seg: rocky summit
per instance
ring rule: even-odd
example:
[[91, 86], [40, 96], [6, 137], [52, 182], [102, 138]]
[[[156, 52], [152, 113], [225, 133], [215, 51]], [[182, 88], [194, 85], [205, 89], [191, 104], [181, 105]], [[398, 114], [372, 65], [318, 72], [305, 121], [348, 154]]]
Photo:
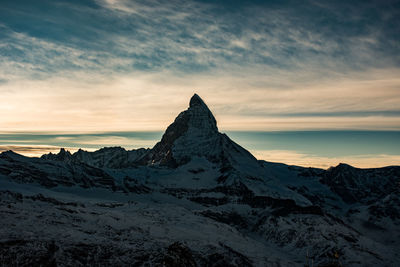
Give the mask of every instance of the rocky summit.
[[172, 167], [176, 167], [186, 164], [194, 157], [204, 157], [213, 162], [221, 162], [226, 159], [229, 153], [228, 149], [234, 147], [242, 153], [246, 153], [248, 157], [252, 157], [249, 153], [229, 139], [227, 136], [218, 132], [217, 123], [212, 113], [202, 99], [196, 93], [190, 100], [188, 109], [180, 113], [172, 124], [168, 127], [161, 140], [155, 146], [143, 159], [146, 164], [157, 165], [164, 165]]
[[120, 147], [104, 148], [94, 152], [80, 150], [72, 154], [62, 148], [58, 154], [48, 154], [38, 158], [28, 158], [11, 151], [0, 153], [0, 259], [3, 266], [280, 266], [400, 266], [400, 166], [371, 169], [358, 169], [344, 163], [326, 170], [274, 163], [258, 160], [225, 134], [219, 132], [215, 118], [203, 100], [196, 93], [190, 100], [188, 109], [180, 113], [166, 130], [160, 141], [151, 149], [126, 150]]

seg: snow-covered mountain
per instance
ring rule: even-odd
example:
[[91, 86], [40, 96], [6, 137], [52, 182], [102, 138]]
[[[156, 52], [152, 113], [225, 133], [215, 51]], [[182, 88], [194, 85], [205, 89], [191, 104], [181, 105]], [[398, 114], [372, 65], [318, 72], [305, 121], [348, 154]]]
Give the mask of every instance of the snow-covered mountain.
[[181, 166], [188, 163], [195, 157], [201, 157], [206, 159], [211, 162], [215, 163], [235, 165], [239, 162], [249, 164], [255, 167], [259, 165], [256, 159], [247, 151], [235, 143], [226, 135], [218, 132], [217, 123], [213, 115], [201, 98], [196, 93], [190, 100], [189, 108], [179, 114], [175, 120], [167, 129], [160, 142], [150, 151], [147, 154], [143, 159], [147, 164], [175, 167]]
[[48, 154], [38, 158], [28, 158], [9, 151], [0, 154], [0, 226], [0, 260], [6, 265], [69, 265], [188, 266], [400, 266], [400, 237], [400, 167], [395, 166], [377, 169], [359, 169], [343, 164], [326, 170], [259, 161], [246, 150], [218, 130], [215, 118], [199, 95], [193, 95], [187, 110], [183, 111], [167, 129], [161, 140], [151, 149], [126, 150], [118, 147], [101, 149], [94, 152], [80, 150], [72, 155], [63, 149], [57, 154]]
[[135, 150], [126, 150], [120, 147], [106, 147], [93, 152], [86, 151], [79, 149], [76, 153], [72, 154], [68, 151], [62, 148], [58, 154], [54, 154], [50, 152], [49, 154], [42, 155], [42, 159], [57, 161], [67, 161], [82, 162], [94, 167], [105, 168], [124, 168], [131, 167], [137, 165], [138, 158], [140, 158], [147, 153], [149, 149], [142, 148]]

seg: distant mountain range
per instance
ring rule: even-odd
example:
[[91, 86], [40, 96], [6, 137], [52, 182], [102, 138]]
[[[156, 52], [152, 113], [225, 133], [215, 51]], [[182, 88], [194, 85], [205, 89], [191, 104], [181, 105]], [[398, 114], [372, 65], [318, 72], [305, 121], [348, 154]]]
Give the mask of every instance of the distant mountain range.
[[47, 154], [39, 158], [30, 158], [8, 151], [0, 154], [0, 260], [6, 266], [244, 266], [400, 266], [400, 166], [371, 169], [360, 169], [344, 164], [328, 169], [307, 168], [257, 160], [253, 155], [219, 131], [214, 116], [202, 99], [196, 93], [190, 100], [189, 108], [181, 113], [167, 129], [159, 142], [151, 149], [126, 150], [120, 147], [103, 148], [94, 152], [80, 150], [73, 154], [63, 149], [57, 154]]

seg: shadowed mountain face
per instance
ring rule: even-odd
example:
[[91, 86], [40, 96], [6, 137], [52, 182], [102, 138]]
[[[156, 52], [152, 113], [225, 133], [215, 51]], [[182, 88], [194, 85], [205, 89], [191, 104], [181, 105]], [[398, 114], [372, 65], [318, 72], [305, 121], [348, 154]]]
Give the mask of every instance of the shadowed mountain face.
[[128, 151], [123, 148], [119, 147], [107, 147], [98, 150], [94, 152], [90, 152], [80, 149], [75, 153], [71, 155], [68, 151], [61, 149], [58, 154], [54, 154], [50, 153], [44, 155], [40, 158], [48, 160], [70, 162], [68, 161], [85, 163], [94, 167], [105, 168], [112, 168], [114, 169], [131, 167], [137, 165], [138, 160], [149, 151], [143, 148], [135, 150], [130, 150]]
[[194, 156], [204, 157], [213, 162], [225, 162], [230, 160], [235, 156], [231, 153], [237, 153], [247, 157], [254, 161], [257, 161], [250, 153], [230, 140], [227, 136], [218, 132], [217, 123], [212, 113], [202, 99], [196, 93], [191, 99], [187, 110], [180, 113], [173, 123], [168, 127], [161, 140], [143, 159], [143, 162], [148, 164], [163, 165], [171, 167], [176, 167], [188, 163]]
[[395, 166], [376, 169], [360, 169], [344, 164], [326, 170], [259, 161], [243, 148], [218, 131], [216, 120], [204, 101], [196, 93], [191, 99], [187, 110], [183, 111], [167, 129], [162, 138], [152, 149], [126, 150], [120, 147], [104, 148], [94, 152], [80, 150], [73, 154], [63, 149], [57, 154], [48, 154], [38, 158], [28, 158], [9, 151], [0, 154], [0, 257], [5, 265], [44, 265], [70, 266], [80, 265], [195, 266], [400, 266], [400, 256], [400, 167]]

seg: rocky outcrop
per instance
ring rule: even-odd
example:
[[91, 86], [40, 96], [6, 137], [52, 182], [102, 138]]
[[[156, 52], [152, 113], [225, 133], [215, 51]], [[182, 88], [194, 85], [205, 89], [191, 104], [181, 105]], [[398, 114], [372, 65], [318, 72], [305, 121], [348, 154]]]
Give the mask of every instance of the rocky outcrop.
[[235, 143], [224, 134], [218, 133], [217, 123], [212, 113], [202, 99], [195, 93], [190, 101], [188, 109], [180, 113], [172, 124], [167, 129], [162, 137], [161, 141], [156, 144], [142, 159], [142, 164], [158, 165], [172, 167], [176, 168], [188, 162], [195, 157], [204, 157], [213, 162], [217, 162], [222, 164], [228, 161], [232, 161], [239, 156], [247, 157], [256, 163], [256, 159], [247, 151]]
[[137, 161], [147, 153], [149, 149], [142, 148], [135, 150], [126, 150], [120, 147], [107, 147], [91, 152], [80, 149], [73, 154], [61, 147], [59, 154], [55, 154], [51, 153], [43, 155], [41, 158], [47, 160], [68, 162], [72, 161], [77, 162], [84, 163], [91, 166], [99, 168], [105, 168], [118, 169], [132, 167], [137, 166]]
[[360, 202], [365, 204], [372, 203], [380, 199], [398, 189], [398, 186], [400, 182], [400, 167], [394, 166], [382, 168], [368, 169], [359, 169], [342, 163], [335, 167], [332, 167], [326, 171], [321, 180], [321, 182], [329, 186], [331, 190], [341, 197], [348, 204]]
[[58, 155], [49, 155], [52, 160], [44, 159], [30, 158], [22, 156], [12, 152], [4, 152], [0, 154], [0, 173], [10, 179], [19, 183], [36, 183], [49, 188], [60, 186], [80, 186], [84, 188], [97, 187], [101, 187], [113, 190], [116, 189], [114, 178], [102, 169], [93, 167], [83, 163], [73, 160], [70, 154], [62, 150]]
[[325, 170], [258, 161], [247, 151], [218, 130], [215, 118], [199, 95], [193, 95], [188, 109], [182, 112], [166, 130], [160, 142], [151, 149], [126, 150], [120, 147], [104, 148], [94, 152], [80, 150], [72, 154], [62, 148], [58, 154], [48, 154], [40, 158], [28, 158], [9, 151], [0, 154], [0, 226], [0, 257], [5, 265], [80, 266], [84, 265], [187, 266], [399, 266], [400, 168], [396, 166], [376, 169], [360, 169], [344, 164]]

